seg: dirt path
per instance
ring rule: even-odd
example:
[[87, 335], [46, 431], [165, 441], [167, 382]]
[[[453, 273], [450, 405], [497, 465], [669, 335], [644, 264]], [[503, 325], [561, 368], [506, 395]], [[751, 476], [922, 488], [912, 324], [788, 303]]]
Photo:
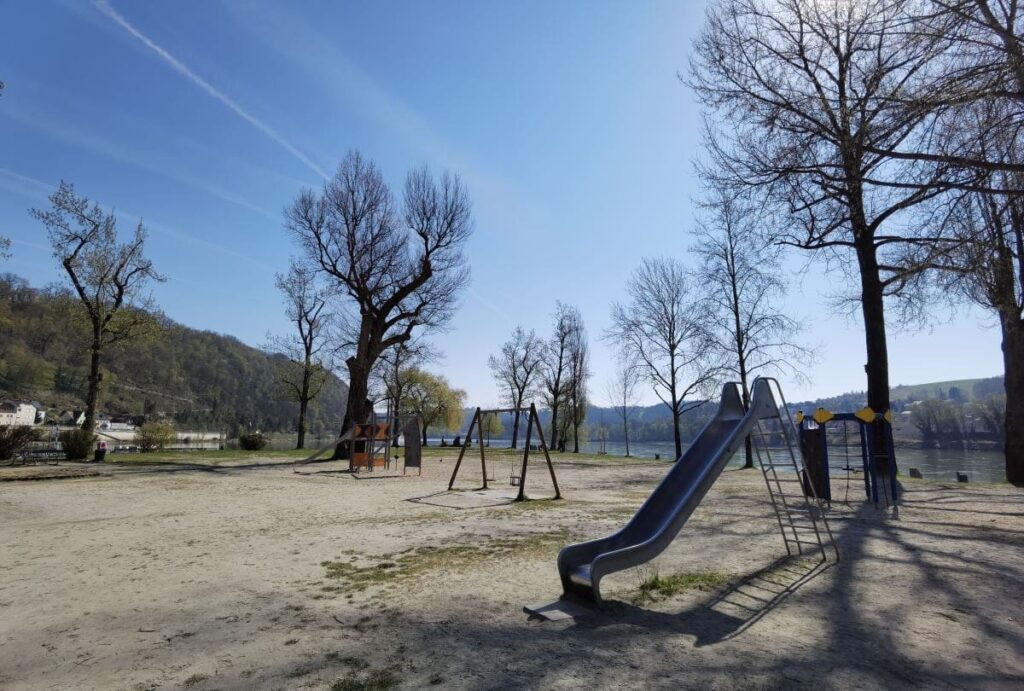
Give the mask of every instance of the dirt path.
[[[356, 480], [325, 465], [307, 466], [300, 475], [286, 465], [118, 469], [93, 478], [0, 484], [0, 689], [82, 689], [417, 688], [777, 688], [890, 688], [903, 686], [1013, 688], [1024, 687], [1024, 492], [1008, 488], [912, 482], [897, 521], [860, 502], [833, 507], [832, 517], [843, 558], [824, 569], [813, 560], [787, 559], [760, 478], [751, 470], [725, 473], [672, 547], [653, 567], [609, 577], [602, 589], [616, 601], [603, 613], [574, 622], [530, 622], [521, 607], [553, 599], [560, 593], [554, 556], [566, 542], [598, 536], [621, 526], [664, 472], [664, 465], [595, 460], [557, 463], [565, 501], [494, 506], [494, 495], [442, 494], [453, 459], [430, 459], [422, 477]], [[679, 591], [638, 600], [638, 585], [656, 572]], [[549, 488], [539, 467], [529, 475], [531, 493], [541, 495]]]

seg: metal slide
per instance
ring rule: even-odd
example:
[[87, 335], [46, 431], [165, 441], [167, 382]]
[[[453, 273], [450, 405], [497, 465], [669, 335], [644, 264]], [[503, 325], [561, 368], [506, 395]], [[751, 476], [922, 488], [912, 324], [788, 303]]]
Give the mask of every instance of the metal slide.
[[558, 556], [558, 567], [563, 587], [563, 598], [601, 605], [600, 581], [606, 575], [645, 563], [659, 555], [672, 541], [730, 460], [762, 419], [779, 418], [780, 414], [768, 380], [760, 379], [754, 381], [749, 411], [745, 411], [736, 383], [725, 385], [718, 411], [629, 522], [620, 531], [601, 539], [570, 545], [562, 549]]

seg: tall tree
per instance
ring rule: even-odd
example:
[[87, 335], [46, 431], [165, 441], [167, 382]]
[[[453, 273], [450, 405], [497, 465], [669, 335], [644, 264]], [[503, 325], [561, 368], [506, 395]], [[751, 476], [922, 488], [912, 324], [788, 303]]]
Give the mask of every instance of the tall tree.
[[588, 381], [591, 375], [589, 345], [585, 328], [581, 318], [577, 316], [569, 343], [569, 360], [567, 393], [570, 407], [570, 416], [573, 432], [573, 453], [579, 453], [580, 429], [586, 419], [588, 403]]
[[[500, 353], [489, 357], [488, 365], [506, 403], [513, 408], [522, 409], [529, 399], [537, 393], [543, 361], [544, 343], [533, 330], [526, 332], [520, 325], [513, 330], [511, 338], [503, 344]], [[513, 423], [511, 447], [517, 449], [520, 420], [520, 415], [513, 415]]]
[[55, 257], [64, 271], [87, 317], [90, 328], [89, 346], [90, 360], [83, 429], [94, 430], [102, 380], [101, 361], [104, 351], [113, 345], [139, 338], [156, 328], [156, 322], [147, 312], [153, 308], [152, 298], [145, 292], [151, 281], [164, 281], [163, 277], [154, 270], [152, 262], [143, 254], [147, 231], [140, 220], [131, 238], [126, 243], [119, 243], [115, 216], [83, 196], [77, 196], [71, 183], [61, 181], [59, 187], [49, 198], [52, 208], [45, 210], [31, 209], [30, 214], [46, 226]]
[[329, 365], [323, 360], [323, 351], [326, 345], [327, 328], [331, 318], [328, 307], [331, 296], [330, 290], [318, 281], [316, 270], [292, 260], [287, 274], [276, 274], [276, 285], [284, 297], [286, 316], [295, 328], [289, 336], [272, 340], [271, 347], [283, 353], [288, 359], [288, 364], [279, 371], [279, 380], [286, 398], [297, 402], [299, 406], [296, 449], [303, 449], [308, 426], [307, 415], [309, 404], [319, 396], [330, 375]]
[[[778, 248], [764, 243], [756, 210], [742, 200], [721, 191], [713, 191], [703, 206], [704, 215], [697, 227], [697, 243], [692, 250], [701, 261], [695, 278], [703, 288], [709, 316], [711, 345], [721, 357], [723, 369], [740, 381], [744, 406], [749, 405], [751, 378], [761, 373], [783, 373], [802, 378], [801, 368], [812, 355], [812, 351], [796, 342], [802, 329], [799, 323], [779, 310], [776, 303], [786, 294], [778, 259]], [[745, 441], [745, 467], [753, 467], [752, 445], [749, 435]]]
[[551, 430], [548, 441], [552, 449], [560, 450], [559, 425], [559, 414], [567, 393], [570, 342], [576, 327], [581, 318], [577, 309], [561, 302], [556, 302], [556, 310], [554, 316], [553, 332], [543, 351], [542, 384], [542, 399], [551, 412]]
[[897, 160], [893, 154], [929, 117], [927, 109], [906, 108], [906, 102], [925, 98], [931, 83], [927, 73], [945, 49], [945, 39], [907, 30], [918, 0], [863, 0], [856, 2], [820, 2], [816, 0], [721, 0], [712, 6], [694, 52], [691, 82], [707, 110], [709, 163], [703, 171], [714, 184], [730, 190], [761, 195], [774, 216], [766, 226], [770, 240], [823, 253], [854, 265], [865, 332], [868, 404], [878, 412], [890, 408], [885, 297], [898, 295], [928, 262], [907, 266], [898, 262], [907, 245], [945, 252], [947, 239], [919, 225], [899, 222], [905, 211], [941, 193], [944, 168], [940, 163]]
[[681, 415], [702, 404], [716, 381], [717, 368], [710, 359], [710, 336], [705, 326], [707, 321], [701, 314], [701, 300], [688, 283], [685, 268], [675, 259], [644, 259], [627, 281], [626, 290], [629, 300], [626, 304], [615, 303], [612, 308], [611, 325], [604, 335], [606, 340], [618, 347], [625, 361], [635, 363], [658, 397], [672, 412], [676, 459], [682, 457]]
[[[469, 281], [463, 248], [473, 229], [469, 197], [459, 178], [446, 172], [436, 180], [425, 167], [407, 175], [401, 212], [396, 210], [392, 193], [376, 166], [356, 152], [350, 152], [319, 194], [305, 189], [286, 211], [287, 226], [310, 258], [336, 285], [355, 310], [353, 344], [345, 360], [349, 374], [349, 395], [342, 430], [369, 417], [373, 404], [368, 400], [370, 374], [381, 355], [391, 347], [411, 339], [418, 328], [438, 325], [447, 321], [460, 293]], [[347, 456], [348, 444], [341, 443], [334, 457]]]

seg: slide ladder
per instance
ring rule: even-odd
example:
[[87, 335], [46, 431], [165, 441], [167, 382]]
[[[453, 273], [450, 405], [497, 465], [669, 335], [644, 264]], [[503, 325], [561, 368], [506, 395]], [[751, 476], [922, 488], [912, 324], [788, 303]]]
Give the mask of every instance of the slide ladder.
[[[808, 474], [801, 454], [795, 450], [798, 437], [795, 425], [777, 380], [770, 378], [762, 378], [777, 395], [782, 407], [776, 407], [777, 416], [756, 420], [750, 435], [759, 466], [764, 477], [771, 501], [788, 554], [802, 555], [819, 549], [822, 561], [826, 559], [826, 541], [839, 561], [839, 552], [824, 510], [823, 501], [817, 496], [814, 485]], [[775, 435], [782, 434], [785, 448], [771, 448], [772, 431], [765, 430], [772, 422], [777, 429]]]

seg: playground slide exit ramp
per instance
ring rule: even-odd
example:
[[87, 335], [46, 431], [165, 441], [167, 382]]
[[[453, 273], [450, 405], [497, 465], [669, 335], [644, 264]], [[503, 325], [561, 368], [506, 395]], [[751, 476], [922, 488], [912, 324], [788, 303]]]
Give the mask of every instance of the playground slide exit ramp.
[[[558, 554], [558, 567], [563, 589], [562, 600], [550, 605], [525, 608], [528, 613], [550, 619], [559, 617], [556, 612], [579, 612], [578, 604], [599, 606], [603, 603], [600, 590], [601, 579], [609, 574], [646, 563], [660, 554], [673, 540], [748, 435], [752, 437], [788, 552], [793, 547], [802, 554], [805, 545], [819, 548], [824, 559], [823, 532], [831, 533], [816, 501], [804, 496], [797, 453], [793, 452], [791, 431], [785, 428], [771, 385], [774, 380], [760, 378], [754, 381], [749, 409], [745, 410], [736, 384], [727, 384], [724, 388], [718, 411], [629, 522], [618, 532], [603, 538], [567, 546]], [[782, 424], [789, 447], [788, 460], [794, 473], [776, 473], [782, 462], [772, 459], [765, 444], [763, 451], [757, 442], [766, 440], [760, 421], [776, 419]], [[783, 483], [792, 483], [796, 489], [787, 491]], [[818, 518], [825, 524], [819, 530]]]

